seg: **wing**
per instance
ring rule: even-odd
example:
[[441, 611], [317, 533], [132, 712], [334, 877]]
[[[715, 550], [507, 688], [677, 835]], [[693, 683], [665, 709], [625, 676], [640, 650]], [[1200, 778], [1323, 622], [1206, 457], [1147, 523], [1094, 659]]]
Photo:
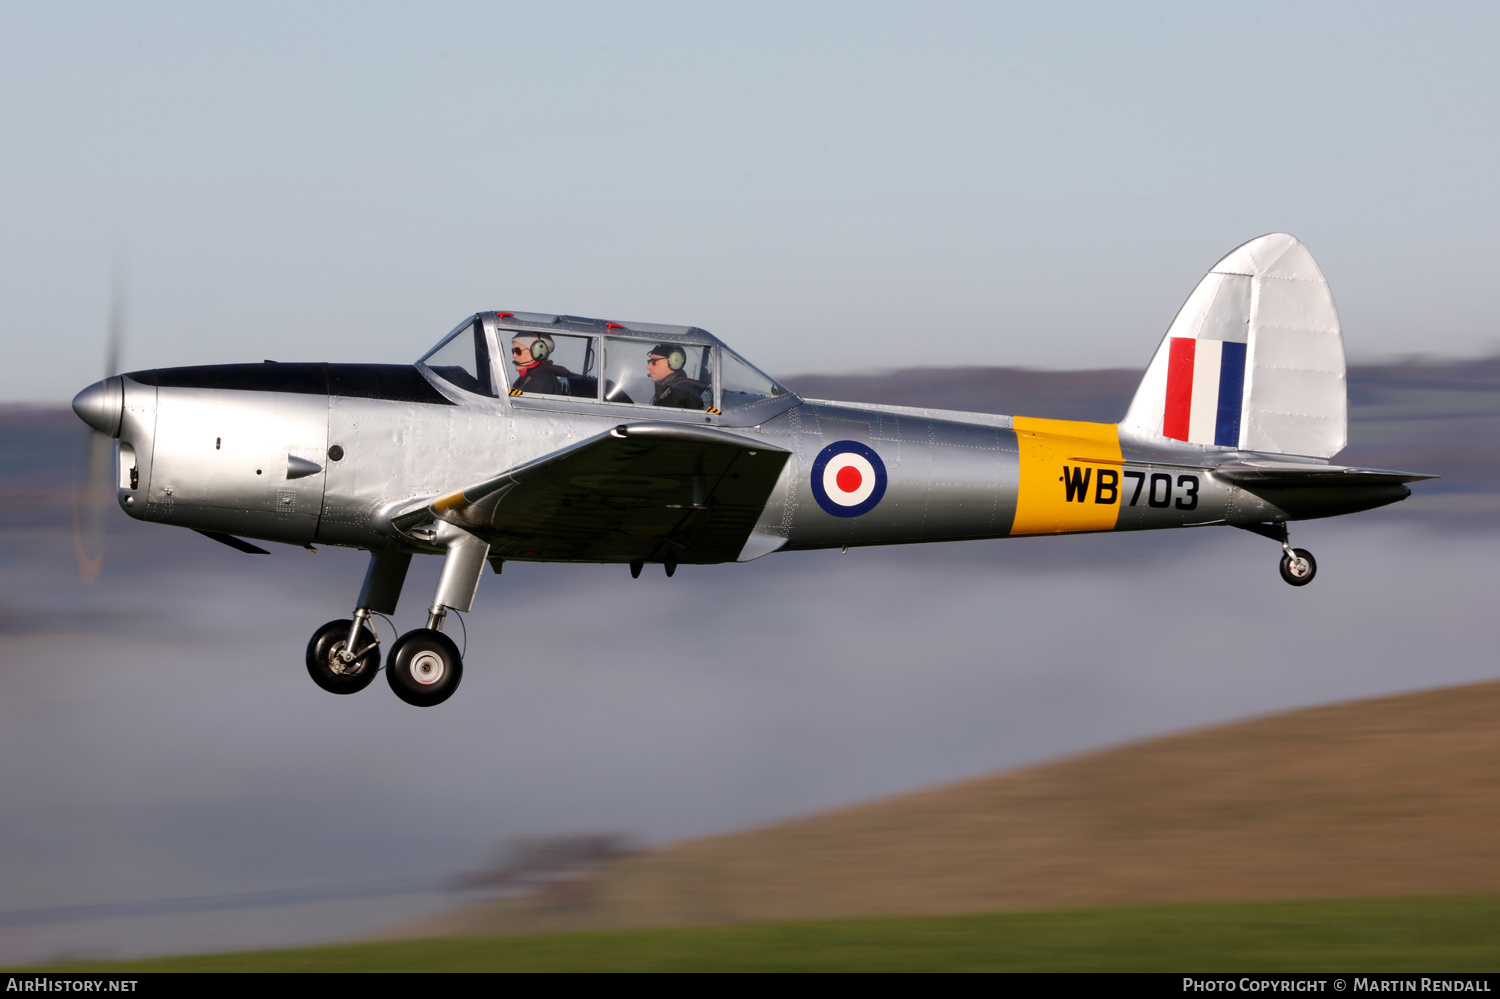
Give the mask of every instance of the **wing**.
[[790, 454], [786, 450], [715, 429], [670, 423], [640, 423], [621, 426], [432, 501], [430, 513], [490, 542], [492, 558], [590, 562], [665, 561], [699, 564], [732, 561], [739, 555]]

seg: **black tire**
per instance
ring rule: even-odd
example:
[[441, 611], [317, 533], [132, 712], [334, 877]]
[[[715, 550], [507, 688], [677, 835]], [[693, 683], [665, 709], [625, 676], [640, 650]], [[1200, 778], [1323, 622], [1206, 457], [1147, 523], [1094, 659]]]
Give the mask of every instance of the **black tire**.
[[446, 635], [431, 629], [418, 629], [401, 636], [392, 647], [387, 662], [386, 675], [391, 688], [400, 699], [415, 706], [434, 706], [448, 699], [458, 687], [462, 677], [462, 661], [458, 648]]
[[1294, 565], [1292, 557], [1283, 553], [1280, 565], [1280, 572], [1283, 579], [1289, 584], [1295, 586], [1304, 586], [1311, 582], [1316, 575], [1317, 567], [1316, 561], [1308, 550], [1298, 548], [1293, 550], [1292, 554], [1301, 562], [1305, 562], [1305, 565]]
[[337, 694], [352, 694], [368, 686], [379, 671], [381, 654], [373, 633], [367, 625], [362, 625], [360, 633], [360, 646], [369, 649], [353, 662], [346, 665], [335, 655], [344, 649], [353, 619], [331, 621], [319, 628], [313, 635], [307, 646], [306, 663], [309, 674], [317, 685], [326, 691]]

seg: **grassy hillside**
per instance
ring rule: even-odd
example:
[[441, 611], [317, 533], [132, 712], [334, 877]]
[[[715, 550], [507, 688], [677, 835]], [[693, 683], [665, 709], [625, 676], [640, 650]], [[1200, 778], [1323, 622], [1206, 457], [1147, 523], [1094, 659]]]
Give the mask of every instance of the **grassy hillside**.
[[[758, 829], [672, 845], [527, 899], [491, 902], [398, 931], [438, 936], [594, 928], [661, 927], [1214, 901], [1500, 893], [1500, 682], [1313, 709], [1150, 741]], [[1299, 654], [1276, 646], [1274, 630], [1224, 640], [1258, 642], [1269, 655]]]
[[1500, 938], [1492, 931], [1500, 920], [1500, 897], [1221, 904], [778, 924], [699, 929], [653, 930], [384, 942], [283, 951], [58, 966], [58, 970], [201, 971], [1224, 971], [1235, 972], [1358, 969], [1363, 973], [1390, 971], [1481, 971], [1500, 965]]

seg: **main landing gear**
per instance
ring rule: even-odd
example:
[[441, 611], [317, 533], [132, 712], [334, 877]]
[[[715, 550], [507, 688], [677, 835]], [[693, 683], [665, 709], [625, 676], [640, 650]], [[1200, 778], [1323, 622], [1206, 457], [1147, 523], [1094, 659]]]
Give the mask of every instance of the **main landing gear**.
[[459, 648], [444, 634], [436, 629], [418, 629], [401, 636], [392, 647], [386, 670], [389, 686], [402, 701], [417, 706], [433, 706], [447, 699], [456, 689], [462, 677], [462, 661]]
[[1293, 586], [1305, 586], [1315, 578], [1317, 567], [1316, 561], [1310, 552], [1305, 549], [1290, 547], [1288, 533], [1285, 522], [1237, 525], [1243, 529], [1278, 542], [1282, 546], [1283, 554], [1280, 563], [1280, 574], [1284, 581]]
[[[351, 694], [367, 687], [380, 669], [380, 653], [377, 639], [365, 623], [348, 620], [335, 620], [327, 623], [316, 631], [309, 642], [306, 654], [307, 669], [314, 682], [324, 690], [337, 694]], [[354, 654], [345, 656], [351, 631], [355, 633]]]
[[[443, 523], [438, 530], [438, 540], [448, 550], [426, 627], [410, 631], [397, 639], [388, 654], [384, 673], [393, 692], [406, 703], [426, 707], [444, 702], [455, 692], [462, 678], [463, 667], [461, 651], [442, 630], [449, 609], [470, 611], [490, 546], [466, 532]], [[314, 681], [324, 689], [342, 695], [366, 688], [380, 669], [379, 642], [369, 626], [370, 614], [394, 614], [411, 558], [407, 553], [375, 552], [372, 556], [353, 619], [329, 622], [314, 634], [307, 648], [307, 668]]]

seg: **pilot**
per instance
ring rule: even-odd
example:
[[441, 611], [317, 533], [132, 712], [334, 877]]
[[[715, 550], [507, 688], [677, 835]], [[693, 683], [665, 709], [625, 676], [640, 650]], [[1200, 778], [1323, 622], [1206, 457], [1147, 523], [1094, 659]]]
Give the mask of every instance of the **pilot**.
[[701, 410], [705, 408], [703, 394], [707, 386], [703, 383], [690, 378], [682, 370], [688, 361], [684, 347], [667, 344], [657, 344], [651, 348], [647, 360], [647, 372], [655, 387], [652, 404], [664, 407]]
[[512, 389], [528, 393], [555, 394], [567, 394], [567, 388], [562, 378], [571, 374], [567, 369], [552, 362], [549, 355], [556, 349], [555, 341], [549, 336], [523, 335], [516, 335], [512, 340], [512, 362], [518, 373]]

